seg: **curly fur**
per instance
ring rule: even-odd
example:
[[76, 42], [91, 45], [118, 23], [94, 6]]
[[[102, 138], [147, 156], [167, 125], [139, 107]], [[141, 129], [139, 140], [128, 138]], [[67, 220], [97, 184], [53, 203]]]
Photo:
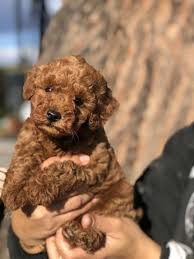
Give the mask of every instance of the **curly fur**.
[[[2, 198], [7, 208], [13, 210], [20, 208], [31, 210], [38, 205], [48, 206], [57, 201], [63, 199], [76, 190], [82, 190], [79, 192], [91, 192], [100, 197], [102, 201], [91, 211], [100, 214], [107, 215], [136, 217], [136, 212], [133, 207], [133, 189], [128, 183], [117, 161], [113, 150], [108, 142], [103, 126], [118, 106], [117, 102], [112, 96], [111, 90], [107, 87], [107, 83], [101, 74], [88, 64], [82, 57], [72, 56], [57, 60], [45, 65], [36, 66], [28, 73], [24, 88], [24, 99], [31, 100], [32, 108], [31, 116], [24, 124], [19, 134], [13, 158], [5, 181]], [[82, 229], [80, 219], [64, 224], [63, 232], [66, 239], [73, 245], [79, 246], [89, 252], [93, 252], [105, 245], [105, 235], [94, 228], [87, 230]], [[41, 169], [42, 162], [53, 156], [62, 156], [68, 153], [75, 154], [90, 154], [90, 163], [85, 166], [80, 166], [71, 161], [55, 162], [45, 169]], [[49, 109], [53, 109], [61, 114], [61, 119], [52, 123], [48, 120], [46, 114]], [[36, 253], [43, 249], [44, 240], [37, 249], [21, 242], [23, 249], [30, 253]], [[75, 102], [79, 97], [79, 103]]]

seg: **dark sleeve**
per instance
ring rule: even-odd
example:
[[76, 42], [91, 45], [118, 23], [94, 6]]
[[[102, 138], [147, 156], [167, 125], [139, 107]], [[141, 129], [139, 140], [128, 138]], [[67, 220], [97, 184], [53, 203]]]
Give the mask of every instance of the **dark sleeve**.
[[4, 205], [1, 199], [0, 200], [0, 226], [4, 216], [4, 211], [5, 210]]
[[8, 232], [8, 237], [7, 242], [8, 248], [10, 259], [48, 259], [48, 257], [46, 253], [42, 253], [34, 255], [27, 254], [21, 247], [18, 239], [14, 233], [10, 225]]
[[161, 252], [160, 259], [169, 259], [170, 253], [169, 248], [168, 248], [164, 246], [161, 248]]
[[[184, 252], [186, 256], [182, 258], [193, 258], [194, 240], [194, 235], [192, 238], [188, 238], [188, 234], [186, 232], [186, 223], [188, 219], [187, 215], [189, 206], [190, 221], [189, 226], [194, 226], [194, 195], [193, 196], [193, 203], [191, 202], [191, 198], [194, 191], [194, 184], [190, 177], [191, 176], [194, 164], [194, 126], [193, 124], [179, 131], [168, 140], [161, 155], [151, 163], [145, 170], [142, 176], [138, 180], [135, 187], [135, 202], [137, 206], [143, 206], [145, 214], [140, 223], [143, 230], [162, 247], [162, 259], [169, 258], [171, 259], [173, 254], [174, 258], [181, 258]], [[180, 257], [174, 255], [177, 250], [181, 253]], [[194, 227], [190, 233], [194, 233]], [[168, 256], [168, 250], [170, 254]], [[187, 255], [192, 257], [186, 257]]]
[[[151, 171], [151, 169], [147, 169], [144, 176], [139, 180], [136, 186], [136, 189], [139, 205], [144, 207], [145, 215], [140, 223], [143, 230], [154, 240], [161, 246], [162, 250], [161, 259], [194, 259], [194, 179], [191, 178], [192, 174], [194, 175], [194, 168], [191, 169], [187, 179], [182, 179], [184, 184], [177, 179], [176, 178], [168, 181], [162, 178], [162, 174], [158, 176], [158, 181], [152, 177], [152, 173], [155, 174], [155, 164]], [[165, 169], [159, 172], [165, 173]], [[163, 160], [159, 160], [163, 163]], [[158, 194], [157, 190], [160, 190]], [[158, 163], [159, 161], [154, 161]], [[164, 169], [165, 167], [160, 167]]]
[[182, 193], [184, 189], [187, 184], [187, 177], [184, 177], [183, 171], [177, 170], [177, 166], [174, 166], [166, 156], [162, 156], [151, 163], [149, 167], [145, 171], [143, 175], [137, 182], [135, 188], [135, 199], [136, 205], [143, 207], [144, 211], [144, 216], [140, 223], [143, 230], [158, 243], [162, 245], [172, 238], [176, 226], [177, 214], [179, 210], [182, 197]]
[[162, 246], [161, 255], [160, 254], [160, 259], [192, 259], [194, 258], [194, 254], [192, 249], [188, 246], [183, 243], [180, 243], [176, 241], [172, 240], [173, 241], [169, 241], [165, 246]]

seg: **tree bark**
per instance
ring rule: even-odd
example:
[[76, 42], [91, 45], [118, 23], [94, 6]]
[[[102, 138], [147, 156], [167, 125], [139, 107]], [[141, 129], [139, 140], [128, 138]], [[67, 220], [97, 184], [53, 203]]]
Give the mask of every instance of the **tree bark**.
[[160, 1], [154, 0], [80, 0], [72, 1], [66, 0], [63, 7], [51, 21], [43, 40], [43, 51], [40, 57], [39, 63], [44, 63], [56, 58], [71, 54], [78, 54], [84, 56], [86, 60], [103, 73], [120, 104], [120, 109], [107, 125], [106, 128], [109, 138], [115, 149], [120, 162], [132, 182], [139, 176], [152, 159], [159, 155], [167, 138], [176, 130], [191, 122], [194, 116], [194, 1], [184, 0], [164, 0]]

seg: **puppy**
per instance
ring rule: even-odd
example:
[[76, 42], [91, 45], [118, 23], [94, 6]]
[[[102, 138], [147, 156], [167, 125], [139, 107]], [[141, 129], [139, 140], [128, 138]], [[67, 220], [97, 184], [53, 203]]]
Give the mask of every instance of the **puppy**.
[[[7, 174], [2, 195], [5, 206], [10, 210], [34, 208], [38, 205], [48, 206], [55, 202], [63, 199], [73, 192], [78, 191], [85, 193], [89, 192], [100, 198], [101, 202], [92, 209], [92, 213], [122, 217], [136, 218], [137, 214], [133, 206], [133, 189], [127, 181], [123, 172], [107, 139], [103, 125], [118, 107], [118, 103], [112, 96], [111, 90], [107, 87], [107, 83], [102, 75], [86, 62], [83, 58], [76, 56], [70, 56], [52, 62], [46, 65], [36, 66], [28, 73], [23, 92], [24, 98], [31, 101], [31, 115], [24, 124], [19, 134], [11, 164]], [[90, 253], [94, 252], [104, 246], [106, 239], [105, 234], [94, 228], [83, 229], [79, 219], [64, 224], [63, 229], [64, 237], [74, 246], [78, 246]], [[55, 162], [45, 169], [41, 169], [41, 163], [52, 156], [62, 156], [68, 153], [75, 154], [86, 154], [90, 156], [90, 163], [85, 166], [78, 165], [71, 161]], [[45, 249], [42, 241], [37, 249], [29, 247], [21, 241], [22, 248], [29, 253], [36, 253]]]

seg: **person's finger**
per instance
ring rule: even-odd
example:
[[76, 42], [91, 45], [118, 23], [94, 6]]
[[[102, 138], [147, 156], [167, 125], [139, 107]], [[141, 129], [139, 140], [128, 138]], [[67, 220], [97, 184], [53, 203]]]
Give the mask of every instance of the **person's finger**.
[[92, 194], [82, 194], [75, 196], [68, 199], [66, 202], [64, 201], [61, 203], [55, 204], [52, 206], [52, 210], [55, 210], [54, 215], [64, 214], [65, 213], [82, 208], [82, 207], [94, 198], [94, 195]]
[[83, 228], [87, 228], [91, 227], [94, 223], [94, 219], [92, 218], [93, 217], [88, 214], [84, 214], [86, 215], [83, 215], [81, 222]]
[[0, 181], [4, 182], [6, 176], [5, 175], [5, 174], [0, 172]]
[[93, 215], [87, 214], [82, 217], [82, 222], [81, 222], [83, 227], [86, 228], [91, 226], [95, 226], [95, 227], [103, 232], [108, 233], [112, 231], [112, 227], [113, 225], [119, 229], [119, 227], [121, 224], [121, 219], [119, 219], [115, 217], [111, 217], [98, 215]]
[[49, 259], [58, 259], [62, 258], [59, 253], [57, 249], [55, 238], [54, 236], [52, 237], [51, 237], [47, 239], [46, 240], [46, 246], [47, 252]]
[[4, 181], [6, 176], [6, 169], [2, 168], [0, 168], [0, 181]]
[[5, 168], [0, 167], [0, 172], [5, 173], [7, 172], [7, 169]]
[[70, 160], [79, 165], [79, 164], [82, 165], [87, 165], [89, 163], [90, 159], [91, 158], [87, 155], [82, 154], [78, 155], [74, 155], [66, 154], [65, 156], [59, 157], [57, 156], [51, 157], [44, 161], [41, 166], [41, 169], [47, 168], [49, 166], [53, 163], [58, 162], [62, 162]]
[[[51, 157], [44, 161], [41, 165], [41, 169], [44, 169], [50, 166], [52, 163], [59, 162], [61, 161], [61, 158], [56, 156], [52, 157]], [[71, 157], [69, 155], [65, 156], [67, 157], [67, 159]]]
[[45, 207], [41, 205], [38, 205], [31, 214], [30, 218], [35, 219], [39, 219], [46, 216], [54, 214], [54, 212], [47, 211], [49, 210]]
[[59, 215], [55, 217], [56, 227], [57, 228], [58, 228], [68, 221], [74, 220], [74, 219], [87, 212], [96, 205], [99, 201], [99, 199], [95, 198], [93, 199], [84, 206], [81, 208], [77, 210], [72, 211], [64, 214]]
[[56, 245], [57, 249], [64, 259], [67, 258], [74, 258], [78, 259], [83, 258], [81, 259], [88, 258], [89, 258], [85, 251], [78, 247], [71, 247], [69, 243], [67, 242], [63, 236], [61, 227], [60, 229], [57, 230], [56, 235]]
[[72, 248], [68, 242], [64, 239], [62, 232], [62, 228], [59, 228], [56, 233], [55, 240], [56, 243], [56, 247], [59, 252], [64, 258], [69, 254], [72, 249]]
[[[54, 204], [47, 208], [43, 206], [40, 205], [32, 212], [31, 217], [35, 219], [41, 218], [45, 216], [56, 216], [76, 210], [82, 207], [93, 199], [94, 195], [90, 193], [88, 194], [82, 194], [74, 196], [65, 201], [58, 202], [55, 204]], [[0, 183], [1, 185], [1, 181]]]
[[79, 165], [87, 165], [89, 163], [90, 159], [90, 157], [86, 155], [82, 154], [78, 155], [66, 156], [61, 157], [61, 162], [65, 161], [70, 160]]
[[1, 195], [1, 194], [3, 187], [6, 175], [6, 169], [2, 168], [0, 168], [0, 197]]

